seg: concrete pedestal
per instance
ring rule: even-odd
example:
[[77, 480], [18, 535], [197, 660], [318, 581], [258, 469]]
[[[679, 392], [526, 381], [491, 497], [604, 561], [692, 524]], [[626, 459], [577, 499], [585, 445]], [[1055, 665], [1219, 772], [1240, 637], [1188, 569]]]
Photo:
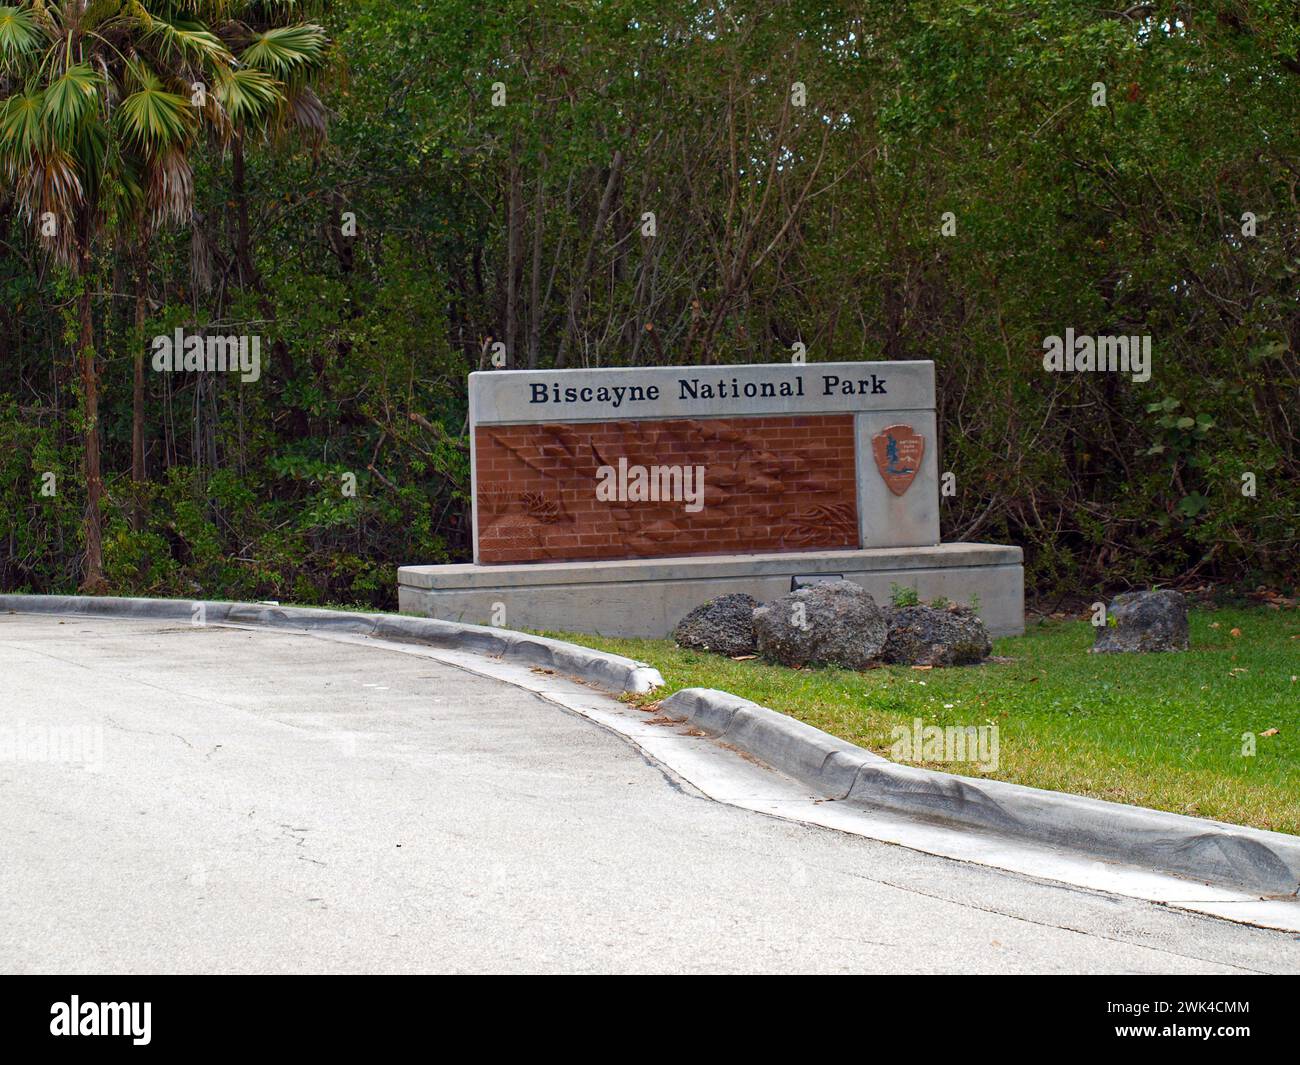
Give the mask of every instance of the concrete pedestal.
[[691, 609], [718, 595], [744, 591], [764, 602], [790, 592], [792, 577], [839, 575], [864, 587], [882, 607], [890, 604], [891, 584], [915, 588], [923, 602], [939, 597], [967, 605], [978, 596], [978, 612], [993, 635], [1022, 634], [1024, 627], [1024, 586], [1021, 548], [997, 545], [957, 543], [933, 546], [770, 554], [705, 556], [590, 562], [477, 565], [409, 566], [399, 568], [399, 609], [405, 612], [454, 621], [519, 629], [559, 630], [614, 636], [666, 637]]

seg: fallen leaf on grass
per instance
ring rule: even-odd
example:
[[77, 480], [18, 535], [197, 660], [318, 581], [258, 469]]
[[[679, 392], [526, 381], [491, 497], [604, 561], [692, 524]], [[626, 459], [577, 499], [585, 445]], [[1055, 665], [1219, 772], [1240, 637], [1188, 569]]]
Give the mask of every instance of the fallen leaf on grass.
[[758, 655], [742, 655], [740, 656], [732, 656], [731, 661], [746, 661], [756, 659]]
[[1212, 622], [1209, 627], [1212, 629], [1218, 629], [1222, 626], [1217, 622]]
[[1279, 733], [1279, 729], [1274, 727], [1264, 731], [1259, 735], [1267, 737], [1275, 735]]
[[1242, 634], [1242, 629], [1233, 627], [1230, 631], [1230, 636], [1235, 638], [1239, 638]]
[[1257, 595], [1265, 601], [1266, 605], [1274, 609], [1289, 608], [1295, 607], [1296, 603], [1296, 599], [1284, 596], [1279, 592], [1275, 590], [1266, 590], [1261, 588], [1257, 590]]

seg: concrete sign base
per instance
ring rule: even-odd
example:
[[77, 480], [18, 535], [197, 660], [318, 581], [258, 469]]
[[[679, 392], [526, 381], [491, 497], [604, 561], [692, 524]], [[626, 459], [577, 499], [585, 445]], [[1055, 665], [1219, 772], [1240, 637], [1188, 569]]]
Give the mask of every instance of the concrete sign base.
[[977, 603], [980, 616], [992, 635], [1017, 635], [1024, 631], [1022, 549], [988, 544], [955, 543], [926, 547], [709, 556], [535, 564], [407, 566], [399, 569], [399, 610], [445, 620], [510, 628], [581, 632], [613, 636], [666, 637], [691, 609], [718, 595], [743, 591], [764, 602], [789, 592], [792, 578], [836, 574], [863, 586], [881, 606], [889, 605], [892, 585], [914, 588], [924, 602], [941, 596], [961, 604]]

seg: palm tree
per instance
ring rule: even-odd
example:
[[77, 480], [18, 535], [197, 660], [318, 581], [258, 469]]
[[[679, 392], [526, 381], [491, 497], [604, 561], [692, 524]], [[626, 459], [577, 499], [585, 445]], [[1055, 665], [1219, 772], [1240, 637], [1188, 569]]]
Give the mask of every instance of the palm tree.
[[[128, 241], [143, 249], [154, 226], [189, 222], [194, 204], [191, 153], [201, 146], [200, 127], [207, 125], [219, 145], [240, 144], [236, 168], [242, 172], [243, 133], [250, 129], [269, 132], [295, 121], [310, 128], [325, 114], [307, 83], [323, 69], [328, 43], [324, 30], [313, 24], [275, 25], [299, 10], [295, 0], [160, 0], [32, 0], [0, 7], [0, 175], [10, 185], [21, 216], [50, 256], [80, 277], [78, 358], [83, 395], [85, 500], [83, 590], [103, 592], [98, 374], [95, 356], [92, 271], [97, 240]], [[136, 345], [132, 473], [142, 474], [143, 347]]]
[[[189, 92], [218, 148], [231, 151], [236, 214], [235, 257], [241, 283], [250, 284], [256, 280], [251, 251], [245, 167], [245, 140], [253, 138], [278, 141], [288, 132], [301, 132], [312, 145], [322, 143], [327, 131], [326, 112], [312, 87], [325, 68], [329, 41], [320, 26], [309, 23], [278, 25], [277, 20], [302, 14], [307, 5], [298, 0], [238, 2], [180, 4], [201, 21], [163, 23], [158, 32], [170, 35], [171, 55], [189, 62], [173, 71]], [[135, 351], [132, 436], [132, 477], [136, 482], [145, 481], [143, 431], [143, 339]], [[152, 232], [150, 213], [142, 202], [137, 209], [136, 327], [140, 334], [144, 318], [147, 252]]]

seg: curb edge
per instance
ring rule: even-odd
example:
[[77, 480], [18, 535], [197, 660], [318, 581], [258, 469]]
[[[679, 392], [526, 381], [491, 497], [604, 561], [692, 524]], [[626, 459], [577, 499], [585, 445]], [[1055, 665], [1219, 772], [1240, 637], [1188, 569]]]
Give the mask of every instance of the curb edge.
[[36, 614], [60, 614], [194, 622], [195, 617], [202, 617], [200, 624], [236, 624], [290, 629], [339, 631], [460, 650], [548, 668], [615, 691], [644, 694], [664, 684], [659, 671], [645, 663], [553, 639], [509, 630], [411, 616], [380, 613], [356, 613], [309, 607], [290, 607], [267, 603], [74, 596], [40, 596], [0, 594], [0, 611]]
[[828, 798], [858, 806], [1017, 837], [1110, 860], [1267, 895], [1295, 896], [1300, 889], [1300, 837], [994, 780], [964, 777], [896, 763], [774, 710], [717, 689], [690, 688], [663, 699], [663, 710], [684, 715], [696, 726], [757, 757]]

